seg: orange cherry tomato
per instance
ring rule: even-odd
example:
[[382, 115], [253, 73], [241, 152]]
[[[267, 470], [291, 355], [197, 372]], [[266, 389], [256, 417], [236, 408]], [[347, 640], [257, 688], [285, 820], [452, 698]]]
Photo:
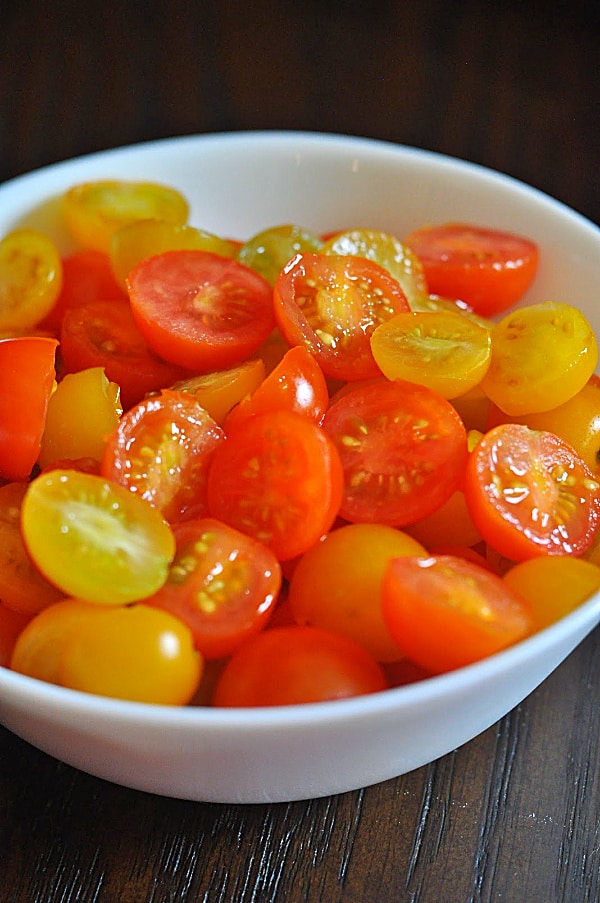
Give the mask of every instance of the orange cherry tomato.
[[55, 355], [58, 343], [54, 338], [34, 336], [0, 340], [0, 478], [7, 480], [27, 480], [39, 456], [48, 403], [55, 383]]
[[230, 431], [226, 440], [215, 449], [210, 464], [207, 488], [209, 513], [262, 542], [272, 549], [279, 560], [291, 559], [305, 551], [331, 527], [337, 515], [341, 499], [343, 478], [339, 455], [326, 433], [306, 416], [291, 411], [279, 410], [246, 418]]
[[151, 348], [163, 358], [198, 372], [207, 372], [236, 365], [255, 353], [268, 336], [275, 325], [271, 286], [262, 276], [235, 260], [202, 250], [172, 250], [143, 260], [130, 272], [127, 281], [132, 310], [139, 329]]
[[532, 430], [520, 424], [507, 423], [494, 428], [483, 436], [469, 455], [464, 486], [466, 502], [472, 518], [484, 539], [501, 555], [513, 561], [544, 555], [580, 555], [590, 546], [600, 519], [600, 484], [578, 454], [563, 440], [549, 432]]
[[167, 520], [174, 521], [206, 514], [206, 485], [208, 466], [215, 449], [224, 441], [225, 435], [222, 429], [190, 394], [166, 390], [160, 394], [136, 405], [123, 415], [117, 427], [108, 438], [101, 464], [101, 473], [112, 481], [121, 485], [159, 509]]
[[226, 664], [217, 682], [213, 698], [213, 705], [227, 707], [245, 707], [287, 705], [340, 699], [385, 690], [388, 685], [382, 669], [361, 646], [347, 637], [312, 627], [292, 626], [268, 629], [243, 645]]
[[491, 316], [507, 309], [521, 299], [532, 283], [537, 271], [539, 254], [536, 244], [528, 239], [508, 232], [461, 223], [449, 223], [413, 230], [403, 241], [416, 255], [423, 266], [429, 292], [449, 298], [461, 299], [472, 307], [475, 312], [484, 316]]
[[565, 555], [537, 557], [520, 562], [506, 572], [503, 577], [505, 584], [527, 601], [532, 613], [533, 623], [533, 630], [540, 630], [555, 622], [576, 608], [592, 595], [600, 590], [600, 566], [584, 559]]
[[305, 253], [294, 256], [283, 269], [275, 285], [274, 296], [275, 313], [280, 330], [290, 345], [303, 345], [314, 355], [327, 376], [347, 380], [359, 380], [381, 375], [370, 348], [370, 337], [375, 327], [395, 314], [409, 309], [407, 299], [399, 283], [385, 270], [375, 262], [361, 257]]
[[15, 644], [20, 634], [33, 616], [12, 610], [0, 601], [0, 667], [9, 667]]
[[401, 557], [392, 560], [385, 571], [382, 587], [383, 616], [391, 634], [408, 659], [432, 673], [442, 673], [471, 664], [497, 652], [524, 638], [531, 629], [531, 617], [527, 604], [498, 577], [490, 571], [461, 557], [449, 556]]

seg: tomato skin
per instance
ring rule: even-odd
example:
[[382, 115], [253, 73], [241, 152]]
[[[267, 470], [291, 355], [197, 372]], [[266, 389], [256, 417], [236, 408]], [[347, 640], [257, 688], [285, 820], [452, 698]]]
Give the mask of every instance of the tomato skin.
[[195, 647], [208, 659], [218, 659], [232, 654], [242, 643], [265, 627], [271, 616], [281, 584], [281, 568], [276, 558], [267, 547], [226, 524], [210, 518], [202, 518], [173, 526], [177, 549], [165, 584], [146, 604], [169, 611], [188, 625], [193, 634]]
[[400, 380], [375, 382], [341, 394], [330, 406], [323, 420], [323, 427], [331, 437], [340, 455], [344, 472], [344, 494], [339, 515], [351, 522], [375, 522], [400, 527], [406, 526], [433, 512], [445, 502], [459, 486], [467, 454], [466, 431], [457, 413], [447, 400], [426, 387]]
[[529, 239], [503, 231], [462, 223], [448, 223], [414, 230], [403, 241], [417, 256], [423, 266], [428, 287], [430, 293], [447, 297], [461, 299], [472, 307], [475, 312], [484, 316], [491, 316], [507, 309], [521, 299], [532, 283], [537, 271], [539, 256], [537, 245]]
[[361, 646], [346, 637], [312, 627], [291, 626], [268, 629], [243, 645], [230, 659], [218, 679], [213, 698], [213, 705], [224, 707], [244, 707], [289, 705], [347, 698], [386, 689], [388, 685], [381, 668]]
[[261, 358], [254, 358], [244, 362], [237, 366], [223, 370], [191, 377], [174, 383], [170, 388], [175, 391], [182, 391], [191, 394], [219, 425], [223, 425], [232, 408], [247, 396], [252, 394], [260, 385], [265, 377], [265, 365]]
[[600, 520], [600, 485], [583, 460], [564, 440], [546, 431], [534, 431], [520, 424], [508, 423], [496, 427], [484, 434], [469, 456], [465, 477], [465, 497], [470, 514], [482, 537], [501, 555], [512, 561], [519, 561], [539, 555], [581, 555], [591, 544]]
[[409, 309], [407, 299], [399, 283], [385, 270], [373, 261], [360, 257], [305, 253], [296, 255], [283, 269], [275, 285], [273, 295], [275, 314], [279, 328], [290, 345], [304, 345], [316, 358], [327, 377], [348, 380], [359, 380], [381, 375], [370, 348], [370, 336], [377, 325], [395, 314]]
[[262, 276], [235, 260], [201, 250], [172, 250], [143, 260], [128, 274], [127, 285], [133, 314], [139, 329], [150, 347], [164, 359], [198, 372], [206, 372], [236, 365], [254, 354], [266, 339], [275, 325], [271, 286]]
[[53, 389], [56, 374], [55, 365], [55, 354], [58, 342], [50, 337], [31, 336], [0, 340], [0, 478], [7, 480], [27, 480], [40, 452], [40, 445], [43, 433], [48, 402]]
[[166, 390], [157, 395], [139, 403], [124, 414], [115, 430], [108, 438], [101, 464], [101, 471], [104, 476], [142, 498], [161, 511], [164, 517], [171, 522], [206, 513], [206, 481], [209, 462], [215, 450], [225, 439], [224, 431], [190, 394]]
[[530, 631], [531, 617], [527, 604], [492, 572], [461, 557], [444, 556], [408, 557], [393, 559], [384, 573], [382, 588], [382, 607], [384, 619], [393, 637], [408, 659], [432, 673], [442, 673], [471, 664], [497, 652], [524, 638]]
[[518, 563], [503, 575], [504, 583], [528, 602], [531, 610], [533, 621], [533, 630], [543, 629], [575, 609], [594, 593], [600, 590], [600, 567], [587, 560], [566, 555], [537, 557]]
[[0, 667], [9, 667], [15, 645], [20, 634], [33, 616], [12, 610], [0, 601]]
[[210, 464], [207, 489], [210, 514], [266, 544], [280, 561], [291, 559], [305, 551], [331, 527], [338, 512], [342, 494], [343, 478], [339, 456], [329, 437], [307, 417], [292, 411], [279, 410], [244, 419], [214, 452]]
[[68, 310], [75, 307], [83, 307], [96, 301], [127, 302], [127, 295], [125, 289], [119, 286], [112, 272], [108, 255], [94, 250], [82, 249], [62, 258], [62, 288], [51, 309], [39, 325], [58, 336], [64, 314]]
[[126, 411], [151, 392], [158, 391], [189, 375], [189, 370], [161, 359], [149, 347], [138, 329], [128, 304], [98, 301], [85, 306], [68, 310], [63, 317], [60, 335], [60, 345], [64, 372], [71, 373], [94, 367], [103, 367], [108, 379], [119, 386], [122, 405]]

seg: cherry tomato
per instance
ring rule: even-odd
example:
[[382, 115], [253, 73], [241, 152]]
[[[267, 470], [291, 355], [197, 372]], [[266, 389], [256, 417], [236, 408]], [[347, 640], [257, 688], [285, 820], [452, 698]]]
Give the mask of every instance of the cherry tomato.
[[459, 486], [467, 454], [466, 431], [457, 413], [446, 399], [426, 387], [400, 380], [392, 382], [381, 380], [345, 393], [331, 404], [323, 420], [323, 427], [330, 436], [339, 452], [344, 471], [344, 494], [339, 514], [348, 521], [378, 522], [394, 526], [408, 525], [431, 513], [443, 504]]
[[542, 629], [557, 621], [580, 605], [594, 593], [600, 590], [600, 567], [587, 560], [570, 556], [547, 556], [528, 559], [517, 564], [506, 572], [503, 577], [505, 584], [527, 601], [532, 613], [534, 630]]
[[171, 387], [174, 391], [182, 391], [192, 395], [219, 425], [223, 425], [231, 409], [258, 388], [265, 378], [265, 365], [261, 358], [255, 358], [231, 368], [191, 377], [174, 383]]
[[58, 343], [55, 339], [36, 336], [0, 340], [0, 478], [7, 480], [27, 480], [38, 458], [48, 403], [55, 381], [55, 354]]
[[531, 630], [531, 617], [527, 604], [498, 577], [490, 571], [461, 557], [448, 556], [400, 557], [392, 560], [385, 571], [382, 586], [382, 603], [383, 615], [391, 634], [409, 659], [432, 673], [442, 673], [471, 664], [498, 652], [525, 637]]
[[238, 253], [239, 260], [259, 273], [273, 286], [286, 263], [298, 253], [309, 252], [318, 252], [323, 242], [319, 236], [299, 226], [292, 224], [284, 224], [279, 226], [271, 227], [254, 235], [243, 244]]
[[127, 281], [132, 310], [141, 333], [155, 352], [165, 359], [203, 373], [236, 365], [255, 353], [268, 336], [275, 324], [271, 286], [262, 276], [235, 260], [201, 250], [172, 250], [143, 260], [130, 272]]
[[158, 219], [181, 225], [187, 221], [189, 210], [187, 200], [176, 190], [171, 187], [149, 182], [120, 180], [98, 180], [72, 186], [65, 194], [63, 200], [65, 222], [75, 241], [83, 247], [109, 253], [112, 237], [117, 230], [127, 224], [139, 220]]
[[600, 484], [580, 457], [565, 441], [547, 431], [534, 431], [520, 424], [509, 423], [496, 427], [485, 434], [470, 454], [465, 475], [465, 496], [472, 519], [483, 537], [501, 555], [513, 561], [544, 555], [582, 554], [590, 545], [599, 522], [600, 510]]
[[521, 308], [505, 316], [492, 330], [492, 356], [490, 366], [481, 382], [481, 388], [502, 411], [511, 416], [545, 411], [569, 400], [583, 387], [592, 375], [598, 360], [598, 348], [592, 327], [582, 313], [567, 303], [545, 302]]
[[420, 543], [430, 550], [435, 546], [451, 543], [472, 546], [482, 541], [481, 534], [473, 522], [462, 489], [456, 489], [445, 503], [430, 514], [420, 519], [406, 528], [407, 532]]
[[280, 362], [255, 391], [241, 401], [231, 412], [225, 423], [225, 430], [229, 429], [242, 418], [280, 409], [291, 410], [309, 417], [316, 422], [320, 422], [329, 404], [328, 386], [323, 373], [318, 363], [304, 346], [296, 346], [287, 351]]
[[108, 302], [96, 302], [83, 307], [71, 309], [64, 314], [60, 336], [60, 345], [64, 371], [72, 373], [84, 369], [95, 367], [103, 368], [108, 379], [119, 386], [122, 405], [127, 410], [151, 392], [160, 390], [189, 375], [188, 370], [159, 358], [149, 347], [138, 329], [128, 304]]
[[427, 285], [422, 265], [412, 250], [395, 236], [381, 231], [365, 229], [353, 229], [335, 234], [325, 241], [320, 253], [337, 255], [362, 257], [373, 261], [390, 273], [400, 284], [412, 309], [427, 292]]
[[35, 614], [60, 599], [64, 594], [44, 578], [32, 561], [24, 545], [20, 527], [21, 507], [27, 487], [26, 482], [13, 482], [0, 486], [0, 599], [5, 607], [20, 613], [30, 615]]
[[461, 223], [449, 223], [413, 230], [403, 241], [416, 255], [422, 264], [430, 293], [464, 300], [479, 314], [490, 316], [505, 310], [521, 299], [532, 283], [537, 271], [539, 254], [536, 244], [528, 239], [508, 232]]
[[65, 375], [49, 399], [38, 461], [40, 467], [45, 468], [53, 461], [64, 459], [91, 458], [99, 463], [103, 457], [107, 436], [117, 427], [122, 412], [118, 386], [106, 378], [103, 368], [95, 367]]
[[371, 347], [375, 361], [387, 379], [400, 378], [425, 385], [449, 399], [462, 395], [478, 385], [490, 365], [492, 348], [490, 330], [457, 312], [440, 311], [428, 313], [400, 313], [378, 326], [371, 335]]
[[387, 682], [379, 665], [359, 644], [341, 635], [311, 627], [292, 626], [268, 629], [243, 645], [226, 664], [218, 680], [213, 698], [213, 705], [227, 707], [245, 707], [286, 705], [324, 701], [352, 697], [387, 689]]
[[191, 394], [166, 390], [159, 395], [141, 402], [124, 414], [117, 427], [108, 438], [101, 465], [104, 476], [126, 488], [162, 512], [163, 516], [170, 521], [206, 513], [206, 484], [208, 464], [216, 448], [224, 441], [225, 433]]
[[350, 524], [332, 530], [301, 557], [294, 570], [289, 587], [289, 601], [294, 620], [298, 623], [335, 631], [352, 638], [363, 645], [377, 661], [393, 661], [402, 657], [402, 653], [390, 635], [382, 616], [380, 602], [383, 573], [390, 559], [403, 555], [427, 555], [423, 546], [402, 531], [380, 524]]
[[27, 551], [43, 575], [65, 593], [88, 601], [111, 605], [132, 602], [155, 593], [164, 582], [175, 550], [175, 541], [171, 530], [158, 511], [141, 498], [100, 476], [72, 470], [53, 470], [42, 474], [30, 483], [23, 500], [21, 512], [21, 529]]
[[212, 516], [226, 522], [267, 545], [279, 560], [291, 559], [305, 551], [331, 527], [337, 514], [342, 494], [342, 471], [339, 457], [329, 437], [311, 419], [295, 412], [281, 410], [244, 418], [212, 455], [208, 477], [208, 507]]
[[282, 271], [275, 285], [274, 296], [275, 313], [280, 330], [290, 345], [303, 345], [314, 355], [327, 376], [347, 380], [358, 380], [380, 375], [380, 371], [373, 357], [370, 346], [370, 336], [375, 327], [395, 314], [409, 309], [406, 297], [398, 282], [384, 269], [372, 261], [358, 257], [304, 253], [293, 257]]
[[219, 521], [209, 518], [203, 518], [174, 526], [176, 551], [166, 582], [156, 595], [146, 600], [147, 604], [167, 610], [187, 624], [192, 632], [196, 648], [208, 659], [222, 658], [231, 654], [245, 641], [264, 627], [271, 616], [281, 584], [281, 567], [270, 549], [250, 537]]
[[192, 698], [198, 687], [202, 671], [202, 659], [194, 648], [190, 631], [181, 621], [168, 613], [140, 604], [107, 608], [74, 599], [68, 599], [53, 606], [29, 624], [20, 635], [15, 646], [11, 663], [14, 670], [77, 690], [109, 697], [162, 705], [184, 705]]
[[21, 613], [13, 610], [0, 601], [0, 667], [9, 667], [15, 644], [20, 634], [31, 619], [31, 615]]
[[53, 306], [61, 288], [62, 280], [62, 265], [59, 252], [52, 240], [44, 234], [35, 229], [14, 229], [0, 241], [0, 334], [30, 329], [40, 323]]
[[59, 336], [63, 317], [66, 311], [75, 307], [83, 307], [97, 301], [127, 302], [128, 298], [125, 289], [118, 284], [112, 271], [108, 254], [88, 249], [80, 249], [62, 258], [62, 288], [51, 309], [39, 325]]
[[113, 234], [110, 247], [110, 261], [114, 275], [120, 285], [125, 289], [127, 276], [136, 265], [146, 258], [171, 250], [182, 249], [192, 249], [209, 251], [227, 257], [235, 257], [237, 250], [235, 244], [203, 230], [187, 225], [155, 219], [148, 219], [135, 221], [120, 228]]

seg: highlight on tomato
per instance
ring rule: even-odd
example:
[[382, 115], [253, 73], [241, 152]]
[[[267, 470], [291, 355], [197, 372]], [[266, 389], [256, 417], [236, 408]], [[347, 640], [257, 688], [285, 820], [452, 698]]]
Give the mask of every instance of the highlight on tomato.
[[517, 234], [467, 223], [445, 223], [415, 229], [403, 238], [404, 243], [415, 253], [423, 267], [429, 292], [444, 297], [461, 299], [482, 315], [488, 317], [506, 310], [521, 300], [532, 284], [538, 269], [539, 250], [535, 242]]

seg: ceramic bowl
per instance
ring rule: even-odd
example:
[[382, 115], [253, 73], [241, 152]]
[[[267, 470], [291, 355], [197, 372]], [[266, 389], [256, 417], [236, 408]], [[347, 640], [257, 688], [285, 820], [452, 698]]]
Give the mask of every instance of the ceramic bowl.
[[[559, 665], [600, 620], [600, 593], [550, 628], [487, 660], [443, 676], [369, 696], [330, 703], [251, 710], [161, 707], [96, 697], [47, 684], [0, 668], [0, 723], [36, 747], [81, 770], [128, 787], [184, 799], [236, 803], [287, 801], [335, 794], [380, 782], [424, 765], [474, 738], [518, 704]], [[57, 219], [57, 195], [76, 182], [107, 177], [157, 180], [180, 188], [191, 202], [191, 223], [218, 234], [242, 239], [268, 226], [290, 221], [320, 231], [353, 226], [371, 227], [399, 234], [429, 222], [464, 220], [523, 233], [539, 243], [542, 253], [540, 272], [526, 300], [566, 300], [582, 309], [600, 334], [600, 308], [595, 304], [600, 276], [600, 229], [550, 197], [498, 173], [455, 159], [388, 143], [315, 133], [253, 132], [168, 139], [100, 153], [46, 167], [0, 186], [0, 234], [25, 223], [50, 230], [65, 251], [70, 247]]]

